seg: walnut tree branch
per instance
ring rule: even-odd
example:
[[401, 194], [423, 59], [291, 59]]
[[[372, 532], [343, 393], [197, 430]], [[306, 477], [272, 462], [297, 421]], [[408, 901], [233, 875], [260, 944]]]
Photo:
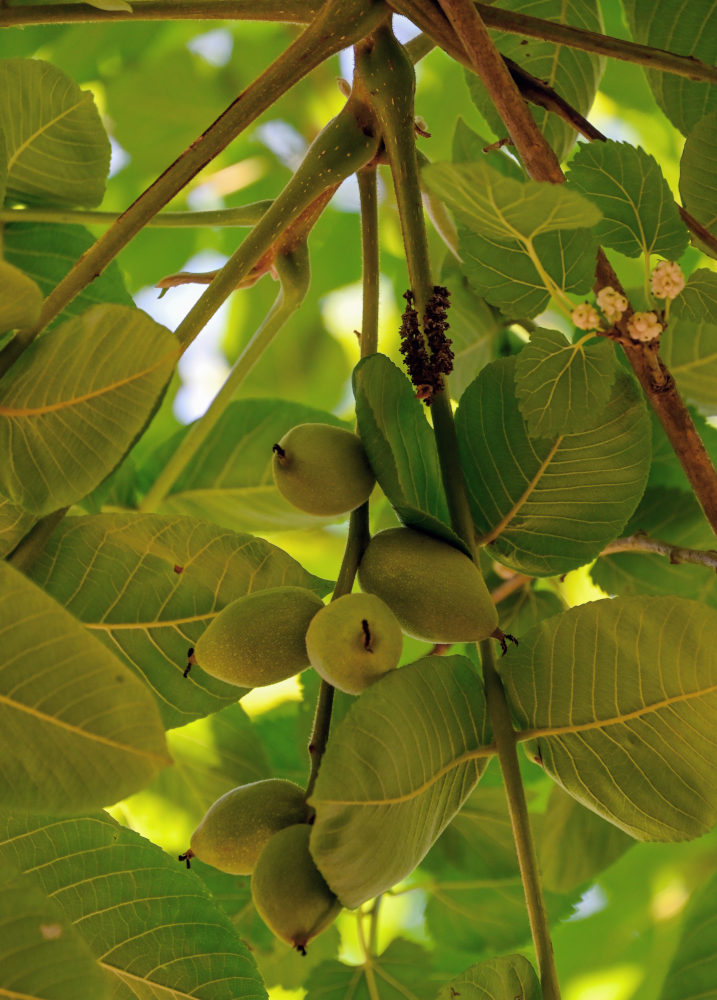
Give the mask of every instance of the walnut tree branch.
[[666, 557], [673, 564], [688, 563], [705, 566], [717, 572], [717, 550], [699, 550], [681, 547], [649, 537], [646, 533], [639, 531], [630, 535], [619, 538], [610, 543], [601, 551], [600, 555], [605, 556], [627, 552], [637, 552], [660, 555]]

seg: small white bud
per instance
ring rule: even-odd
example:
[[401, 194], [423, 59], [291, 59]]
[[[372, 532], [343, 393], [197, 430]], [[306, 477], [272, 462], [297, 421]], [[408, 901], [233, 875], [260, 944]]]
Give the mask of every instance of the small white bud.
[[610, 286], [606, 286], [597, 293], [597, 302], [598, 306], [602, 311], [609, 323], [613, 324], [619, 321], [628, 306], [628, 301], [625, 296], [618, 292]]
[[601, 325], [600, 317], [596, 309], [586, 302], [575, 307], [572, 311], [571, 316], [572, 320], [576, 327], [588, 331], [599, 329]]
[[654, 312], [635, 312], [628, 321], [627, 326], [630, 337], [635, 340], [643, 342], [649, 342], [659, 337], [663, 328]]
[[685, 278], [679, 263], [663, 260], [658, 263], [651, 275], [651, 288], [654, 295], [658, 298], [672, 300], [682, 291], [685, 285]]

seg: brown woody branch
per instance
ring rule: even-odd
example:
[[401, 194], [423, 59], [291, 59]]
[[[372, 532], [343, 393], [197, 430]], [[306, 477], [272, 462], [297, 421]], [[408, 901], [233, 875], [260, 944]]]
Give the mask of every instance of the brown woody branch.
[[636, 552], [661, 555], [669, 559], [672, 564], [688, 563], [705, 566], [717, 572], [717, 550], [698, 550], [676, 546], [650, 537], [643, 532], [638, 531], [631, 535], [617, 539], [605, 547], [599, 555], [604, 556], [627, 552]]

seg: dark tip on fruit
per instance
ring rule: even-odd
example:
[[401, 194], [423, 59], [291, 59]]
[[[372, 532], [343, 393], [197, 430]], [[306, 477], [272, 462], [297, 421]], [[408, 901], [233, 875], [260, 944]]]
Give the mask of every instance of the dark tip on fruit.
[[196, 660], [194, 654], [194, 647], [190, 647], [187, 651], [187, 664], [183, 672], [183, 677], [186, 678], [191, 670], [192, 665], [196, 665]]
[[280, 444], [276, 443], [272, 446], [272, 452], [278, 457], [279, 461], [284, 462], [286, 459], [286, 453]]
[[185, 861], [187, 869], [191, 869], [191, 858], [194, 857], [194, 852], [190, 849], [186, 852], [178, 856], [178, 861]]
[[294, 946], [295, 950], [303, 957], [306, 957], [307, 950], [304, 944], [296, 943]]
[[363, 643], [365, 650], [369, 652], [373, 652], [371, 645], [372, 641], [372, 638], [367, 619], [362, 619], [361, 624], [364, 638]]

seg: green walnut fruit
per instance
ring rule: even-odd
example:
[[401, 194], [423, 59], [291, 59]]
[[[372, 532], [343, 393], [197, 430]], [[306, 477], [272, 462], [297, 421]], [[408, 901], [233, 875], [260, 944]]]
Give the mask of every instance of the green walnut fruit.
[[201, 668], [218, 679], [242, 687], [258, 687], [272, 684], [292, 676], [309, 666], [305, 643], [305, 634], [311, 619], [325, 606], [317, 595], [303, 587], [287, 586], [258, 591], [241, 597], [224, 608], [201, 635], [194, 649], [194, 658]]
[[251, 880], [252, 897], [259, 915], [276, 936], [290, 944], [304, 955], [309, 941], [328, 927], [334, 920], [342, 908], [336, 896], [332, 893], [315, 864], [309, 851], [310, 825], [298, 824], [286, 828], [273, 835], [259, 856]]
[[368, 499], [375, 483], [375, 478], [359, 438], [353, 433], [330, 425], [318, 423], [306, 423], [295, 426], [274, 445], [273, 474], [276, 486], [287, 501], [302, 511], [319, 516], [335, 516], [354, 510]]
[[480, 571], [469, 557], [449, 544], [417, 530], [405, 527], [398, 527], [379, 532], [371, 540], [359, 565], [358, 576], [363, 590], [381, 597], [394, 613], [406, 634], [434, 643], [448, 643], [478, 641], [492, 634], [497, 626], [497, 613]]
[[374, 595], [357, 593], [344, 595], [323, 608], [311, 621], [306, 636], [306, 646], [311, 664], [323, 678], [335, 687], [349, 694], [359, 694], [368, 686], [398, 664], [402, 647], [402, 634], [400, 624], [386, 603]]
[[182, 859], [196, 858], [222, 871], [237, 875], [249, 875], [253, 871], [260, 853], [273, 835], [284, 828], [305, 821], [307, 813], [304, 790], [294, 783], [283, 779], [266, 779], [232, 789], [213, 803], [192, 835], [189, 849]]

